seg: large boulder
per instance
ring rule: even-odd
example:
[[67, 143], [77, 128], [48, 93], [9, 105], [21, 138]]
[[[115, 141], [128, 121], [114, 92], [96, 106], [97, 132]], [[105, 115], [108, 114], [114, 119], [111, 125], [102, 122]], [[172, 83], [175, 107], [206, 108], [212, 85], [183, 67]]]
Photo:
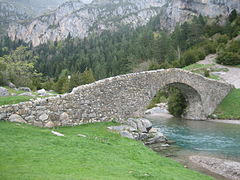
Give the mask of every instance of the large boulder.
[[130, 132], [126, 131], [123, 131], [119, 133], [122, 135], [120, 136], [125, 137], [130, 139], [134, 139], [134, 137]]
[[31, 89], [28, 87], [19, 87], [18, 90], [26, 91], [27, 92], [31, 92]]
[[20, 123], [26, 123], [26, 122], [20, 115], [16, 114], [12, 114], [9, 118], [10, 123], [11, 122]]
[[0, 120], [3, 120], [7, 117], [7, 113], [0, 113]]
[[0, 96], [9, 96], [10, 95], [7, 89], [3, 87], [0, 87]]
[[[159, 143], [167, 144], [167, 140], [165, 136], [161, 133], [159, 128], [152, 128], [150, 131], [146, 132], [142, 132], [128, 125], [121, 125], [119, 126], [112, 126], [108, 127], [109, 130], [119, 132], [121, 136], [126, 137], [128, 138], [142, 141], [147, 145]], [[146, 123], [145, 119], [143, 122], [141, 119], [142, 124]], [[149, 124], [148, 125], [149, 127]]]
[[126, 137], [132, 139], [139, 140], [144, 142], [144, 144], [148, 145], [153, 144], [160, 143], [164, 145], [168, 146], [166, 137], [161, 133], [159, 128], [152, 128], [152, 124], [149, 120], [142, 118], [134, 119], [136, 118], [130, 118], [124, 123], [128, 125], [112, 126], [108, 127], [108, 129], [114, 131], [119, 132], [121, 136]]
[[45, 89], [40, 89], [42, 90], [38, 90], [37, 93], [41, 96], [47, 96], [48, 94]]
[[14, 83], [8, 82], [8, 83], [8, 87], [9, 87], [13, 89], [17, 87], [13, 84]]
[[149, 120], [142, 118], [137, 119], [131, 118], [129, 118], [126, 123], [128, 125], [137, 129], [138, 131], [142, 132], [146, 133], [144, 132], [150, 132], [148, 131], [152, 128], [152, 124]]
[[146, 145], [158, 143], [166, 143], [167, 141], [166, 137], [159, 131], [156, 132], [148, 134], [150, 135], [148, 136], [152, 138], [150, 138], [146, 139], [145, 143]]

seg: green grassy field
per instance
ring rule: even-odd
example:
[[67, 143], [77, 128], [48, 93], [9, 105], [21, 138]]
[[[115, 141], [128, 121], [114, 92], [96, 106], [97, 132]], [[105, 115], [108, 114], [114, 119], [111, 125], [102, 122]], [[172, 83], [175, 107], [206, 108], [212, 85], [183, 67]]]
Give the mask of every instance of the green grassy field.
[[[7, 122], [0, 122], [0, 179], [5, 180], [96, 180], [136, 180], [140, 179], [163, 180], [207, 180], [212, 178], [185, 168], [180, 164], [168, 158], [161, 157], [150, 149], [146, 147], [140, 142], [121, 137], [118, 134], [107, 131], [107, 126], [114, 125], [117, 123], [101, 123], [91, 124], [73, 127], [61, 127], [54, 130], [65, 134], [65, 137], [58, 137], [51, 134], [51, 130], [21, 124], [21, 125], [14, 124]], [[77, 136], [79, 133], [87, 136], [86, 138]]]
[[10, 104], [16, 104], [22, 102], [27, 101], [31, 99], [33, 99], [33, 97], [25, 96], [7, 96], [5, 97], [0, 97], [0, 106]]
[[0, 97], [0, 106], [4, 105], [13, 104], [17, 104], [21, 102], [29, 101], [31, 99], [42, 98], [49, 97], [57, 95], [57, 93], [55, 92], [51, 92], [51, 95], [43, 96], [38, 95], [38, 93], [36, 92], [30, 92], [34, 95], [36, 96], [33, 97], [27, 96], [23, 96], [19, 95], [26, 92], [24, 91], [18, 91], [8, 87], [3, 87], [5, 88], [9, 91], [8, 92], [12, 94], [12, 93], [16, 94], [16, 96], [12, 96]]
[[199, 69], [209, 68], [213, 66], [213, 64], [202, 64], [194, 63], [196, 64], [192, 64], [188, 66], [182, 68], [185, 70], [191, 71]]
[[233, 89], [228, 95], [221, 103], [216, 110], [214, 114], [215, 114], [219, 117], [217, 118], [226, 119], [240, 119], [240, 89]]

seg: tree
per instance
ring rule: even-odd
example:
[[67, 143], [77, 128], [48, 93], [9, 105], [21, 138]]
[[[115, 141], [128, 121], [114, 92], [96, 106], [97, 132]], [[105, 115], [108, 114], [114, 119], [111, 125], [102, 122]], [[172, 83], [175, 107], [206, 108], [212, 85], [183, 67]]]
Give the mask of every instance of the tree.
[[4, 67], [4, 70], [0, 70], [3, 77], [6, 81], [10, 81], [14, 83], [15, 85], [20, 86], [27, 86], [34, 89], [33, 80], [36, 77], [38, 77], [42, 74], [37, 73], [34, 66], [38, 57], [33, 55], [33, 52], [26, 47], [21, 46], [16, 49], [17, 50], [12, 51], [9, 55], [5, 55], [1, 58], [0, 62], [3, 66], [1, 67]]
[[67, 76], [60, 76], [57, 82], [56, 82], [54, 90], [57, 92], [63, 94], [61, 93], [65, 93], [69, 91], [69, 81]]
[[82, 74], [80, 72], [76, 72], [71, 74], [70, 85], [70, 90], [74, 89], [73, 88], [81, 85], [81, 78]]
[[182, 57], [181, 62], [183, 66], [186, 66], [196, 62], [197, 59], [195, 51], [191, 50], [189, 50], [185, 52]]
[[82, 85], [91, 83], [95, 81], [95, 79], [93, 75], [93, 73], [91, 69], [87, 69], [82, 73], [81, 78], [81, 83]]
[[237, 17], [237, 12], [235, 8], [231, 13], [230, 13], [228, 18], [230, 22], [233, 22]]

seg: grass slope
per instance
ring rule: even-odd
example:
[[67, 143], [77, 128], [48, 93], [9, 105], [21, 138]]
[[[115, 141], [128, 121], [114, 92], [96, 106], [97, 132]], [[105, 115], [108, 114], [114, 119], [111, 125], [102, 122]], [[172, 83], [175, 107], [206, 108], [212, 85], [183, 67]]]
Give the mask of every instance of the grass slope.
[[27, 96], [7, 96], [5, 97], [0, 97], [0, 106], [10, 104], [16, 104], [22, 102], [29, 101], [29, 100], [34, 98]]
[[215, 114], [219, 117], [217, 118], [226, 119], [240, 119], [240, 89], [233, 89], [228, 95], [228, 96], [224, 98], [224, 99], [221, 103], [216, 110], [214, 114]]
[[[146, 147], [140, 142], [120, 137], [118, 134], [109, 132], [105, 129], [110, 125], [115, 125], [115, 123], [101, 123], [91, 124], [73, 127], [62, 127], [57, 129], [57, 131], [65, 134], [65, 137], [59, 137], [52, 135], [49, 129], [43, 129], [26, 125], [18, 125], [6, 122], [0, 122], [0, 179], [9, 180], [38, 180], [42, 179], [47, 180], [119, 180], [150, 179], [163, 180], [207, 180], [212, 178], [187, 169], [178, 163], [170, 159], [161, 157], [151, 150]], [[77, 136], [79, 133], [87, 135], [87, 138]]]
[[7, 89], [9, 93], [14, 93], [18, 96], [10, 96], [0, 97], [0, 106], [5, 105], [12, 104], [16, 104], [21, 102], [30, 101], [28, 100], [33, 99], [33, 97], [25, 96], [19, 96], [19, 94], [26, 92], [24, 91], [17, 91], [13, 89], [8, 87], [3, 87]]

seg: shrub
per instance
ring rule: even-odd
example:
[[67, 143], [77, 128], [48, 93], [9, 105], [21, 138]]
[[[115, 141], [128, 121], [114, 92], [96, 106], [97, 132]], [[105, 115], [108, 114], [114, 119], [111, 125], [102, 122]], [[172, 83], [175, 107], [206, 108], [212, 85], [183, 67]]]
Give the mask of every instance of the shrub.
[[206, 42], [203, 47], [204, 51], [205, 51], [206, 55], [216, 53], [216, 50], [217, 46], [214, 42], [210, 41], [206, 41]]
[[180, 68], [184, 66], [181, 65], [181, 61], [179, 60], [175, 60], [173, 61], [172, 62], [172, 66], [176, 68]]
[[55, 84], [53, 80], [51, 79], [46, 80], [43, 84], [42, 82], [41, 87], [47, 90], [53, 90], [55, 86]]
[[176, 117], [180, 117], [183, 113], [186, 107], [186, 101], [180, 90], [179, 90], [175, 88], [171, 90], [168, 103], [168, 111], [173, 115]]
[[156, 95], [155, 95], [150, 103], [147, 108], [150, 109], [156, 106], [156, 104], [163, 102], [165, 102], [163, 103], [167, 102], [167, 96], [169, 95], [167, 95], [165, 90], [164, 89], [159, 91], [158, 91]]
[[240, 55], [240, 41], [239, 40], [237, 41], [232, 41], [229, 45], [226, 50], [230, 52], [237, 53], [239, 53]]
[[197, 49], [196, 52], [197, 60], [203, 60], [206, 56], [206, 54], [204, 50], [202, 49]]
[[204, 75], [205, 77], [209, 77], [210, 75], [209, 70], [205, 69], [204, 70]]
[[149, 66], [148, 70], [154, 70], [161, 69], [160, 65], [158, 63], [154, 62], [152, 62]]
[[218, 44], [226, 44], [228, 42], [229, 38], [226, 34], [222, 35], [219, 35], [216, 40]]
[[184, 53], [182, 58], [181, 59], [181, 63], [183, 66], [187, 66], [196, 62], [197, 60], [196, 51], [192, 50], [189, 50]]
[[236, 53], [230, 52], [222, 52], [218, 55], [217, 62], [217, 63], [227, 65], [239, 65], [240, 63], [240, 55]]

